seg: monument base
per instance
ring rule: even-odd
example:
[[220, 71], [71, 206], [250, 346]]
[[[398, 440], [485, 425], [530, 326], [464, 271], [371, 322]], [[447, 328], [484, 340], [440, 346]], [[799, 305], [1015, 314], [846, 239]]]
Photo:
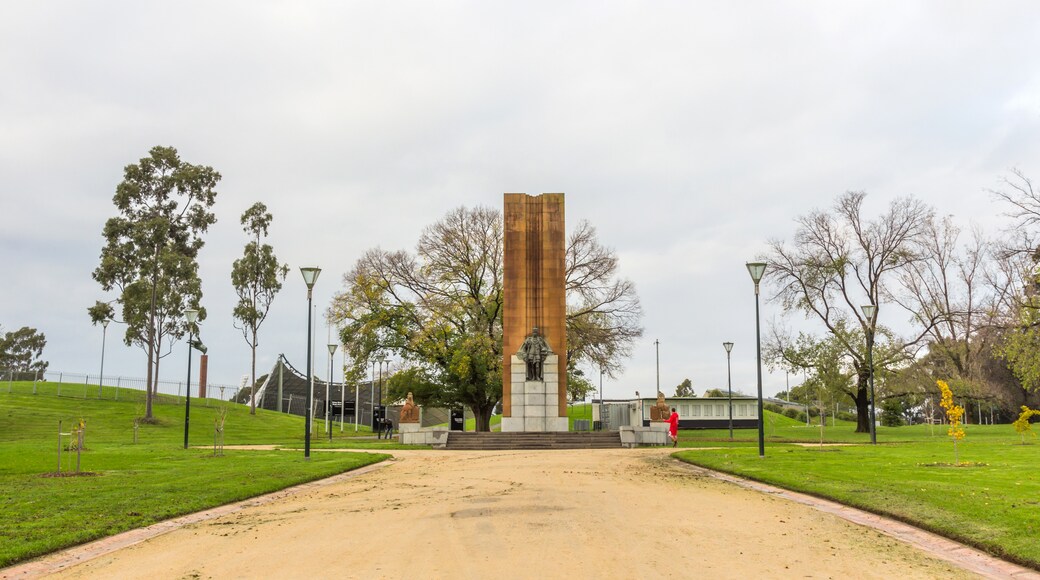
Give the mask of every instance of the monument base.
[[400, 434], [418, 432], [421, 428], [420, 423], [398, 423], [398, 430]]
[[567, 432], [569, 428], [568, 418], [564, 417], [502, 417], [500, 432]]
[[669, 443], [667, 435], [667, 423], [665, 423], [666, 429], [662, 430], [653, 428], [653, 426], [648, 427], [640, 426], [624, 426], [620, 427], [620, 434], [622, 446], [630, 448], [646, 445], [666, 445]]
[[[447, 428], [426, 428], [413, 431], [409, 430], [401, 430], [399, 442], [406, 445], [429, 445], [438, 448], [445, 448], [449, 432]], [[418, 424], [405, 424], [408, 425], [414, 425], [418, 426]]]
[[569, 430], [568, 417], [559, 417], [559, 386], [558, 355], [553, 354], [547, 357], [543, 366], [543, 380], [526, 380], [526, 363], [515, 355], [511, 357], [511, 371], [512, 375], [510, 399], [510, 417], [502, 417], [501, 432], [565, 432]]

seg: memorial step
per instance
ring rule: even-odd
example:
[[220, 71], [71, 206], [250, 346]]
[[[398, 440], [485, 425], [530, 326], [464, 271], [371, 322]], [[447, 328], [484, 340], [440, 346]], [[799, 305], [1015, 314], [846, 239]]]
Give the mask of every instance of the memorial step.
[[612, 449], [621, 447], [621, 441], [619, 432], [555, 432], [545, 433], [513, 432], [509, 433], [493, 432], [450, 432], [445, 448], [455, 450], [520, 450], [543, 449]]

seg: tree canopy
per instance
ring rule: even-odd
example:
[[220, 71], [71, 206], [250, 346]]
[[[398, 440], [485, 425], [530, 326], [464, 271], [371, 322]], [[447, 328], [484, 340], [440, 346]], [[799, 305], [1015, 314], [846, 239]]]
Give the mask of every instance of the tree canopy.
[[[479, 430], [490, 430], [490, 417], [502, 394], [502, 319], [503, 227], [501, 213], [492, 208], [457, 208], [424, 230], [413, 254], [403, 251], [368, 250], [345, 277], [345, 289], [336, 295], [328, 313], [331, 321], [341, 326], [341, 341], [357, 367], [363, 367], [375, 353], [390, 353], [406, 361], [406, 369], [391, 377], [390, 386], [399, 396], [410, 390], [416, 401], [423, 405], [467, 406], [474, 412]], [[629, 352], [632, 340], [641, 335], [639, 302], [632, 283], [617, 277], [617, 256], [598, 242], [593, 228], [583, 221], [568, 240], [567, 267], [569, 380], [574, 379], [575, 388], [592, 386], [575, 372], [579, 363], [587, 362], [609, 373], [620, 369], [620, 358]], [[571, 399], [584, 397], [584, 393], [568, 392]]]
[[0, 336], [0, 370], [16, 373], [31, 373], [42, 377], [50, 364], [42, 359], [42, 354], [46, 344], [45, 335], [34, 328], [24, 326], [17, 330], [4, 333]]
[[[878, 305], [882, 299], [896, 292], [900, 273], [922, 260], [921, 242], [931, 223], [932, 210], [913, 198], [895, 199], [881, 216], [870, 220], [863, 213], [864, 192], [848, 192], [838, 197], [831, 211], [815, 211], [796, 219], [797, 227], [790, 245], [781, 240], [772, 241], [767, 259], [776, 291], [774, 297], [789, 312], [800, 312], [822, 324], [826, 333], [835, 339], [857, 380], [849, 395], [857, 406], [858, 432], [869, 431], [868, 352], [872, 352], [874, 367], [884, 369], [911, 359], [915, 350], [941, 315], [920, 322], [925, 326], [917, 336], [906, 339], [894, 335], [879, 325], [877, 311], [870, 318], [861, 310], [863, 305]], [[775, 344], [773, 352], [784, 353], [786, 345]], [[889, 340], [875, 349], [877, 338]]]
[[161, 358], [170, 351], [165, 339], [181, 338], [188, 328], [182, 312], [190, 307], [199, 310], [199, 321], [206, 319], [205, 309], [200, 306], [201, 288], [198, 272], [197, 256], [204, 243], [201, 237], [216, 220], [211, 210], [215, 201], [220, 174], [210, 167], [183, 163], [175, 148], [156, 146], [139, 162], [125, 167], [123, 181], [117, 186], [113, 201], [119, 215], [108, 219], [103, 230], [105, 244], [101, 251], [100, 263], [92, 275], [105, 291], [116, 291], [117, 295], [113, 301], [99, 301], [88, 310], [93, 323], [116, 318], [113, 302], [121, 307], [121, 320], [126, 326], [124, 341], [127, 345], [139, 345], [147, 354], [147, 375], [146, 418], [152, 418], [152, 402]]
[[250, 413], [255, 415], [256, 351], [258, 344], [258, 329], [267, 317], [275, 295], [279, 292], [289, 269], [287, 264], [279, 264], [270, 245], [261, 242], [267, 235], [273, 216], [268, 212], [265, 204], [257, 202], [245, 211], [240, 219], [244, 232], [252, 238], [246, 245], [242, 256], [232, 263], [231, 280], [239, 299], [233, 310], [233, 317], [251, 351]]

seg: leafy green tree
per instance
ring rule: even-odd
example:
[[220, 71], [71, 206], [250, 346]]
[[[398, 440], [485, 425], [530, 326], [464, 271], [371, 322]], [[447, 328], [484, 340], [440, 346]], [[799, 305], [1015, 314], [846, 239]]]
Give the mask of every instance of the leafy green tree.
[[244, 231], [252, 237], [251, 241], [245, 246], [243, 256], [235, 260], [232, 267], [231, 280], [239, 299], [233, 311], [233, 316], [251, 350], [250, 412], [255, 415], [256, 351], [258, 343], [258, 329], [266, 318], [275, 295], [279, 292], [289, 269], [287, 264], [279, 264], [270, 245], [261, 242], [268, 234], [268, 229], [273, 218], [263, 203], [257, 202], [243, 213], [240, 220]]
[[16, 331], [7, 332], [0, 336], [0, 369], [18, 373], [29, 373], [36, 374], [42, 377], [50, 363], [41, 359], [46, 342], [45, 335], [32, 328], [25, 326]]
[[695, 396], [695, 394], [692, 386], [692, 382], [689, 378], [685, 378], [675, 389], [675, 397], [691, 397]]
[[712, 388], [714, 389], [709, 389], [705, 392], [704, 397], [727, 397], [729, 392], [716, 388]]
[[907, 411], [906, 405], [902, 399], [898, 398], [887, 398], [881, 405], [880, 421], [883, 426], [890, 427], [897, 427], [905, 424], [904, 416]]
[[[99, 265], [92, 274], [105, 291], [117, 291], [115, 301], [121, 307], [121, 318], [126, 327], [124, 343], [141, 347], [147, 354], [146, 418], [152, 419], [152, 399], [156, 390], [160, 359], [170, 351], [166, 341], [182, 337], [188, 328], [182, 312], [189, 308], [199, 309], [199, 320], [206, 319], [205, 309], [200, 307], [201, 283], [198, 274], [197, 256], [204, 243], [201, 237], [217, 219], [210, 210], [215, 201], [220, 174], [210, 167], [183, 163], [175, 148], [156, 146], [136, 164], [125, 166], [123, 180], [117, 187], [113, 202], [120, 214], [106, 221], [103, 233], [106, 243], [101, 252]], [[115, 315], [113, 304], [99, 301], [88, 310], [94, 324]]]
[[[390, 351], [408, 362], [411, 368], [395, 374], [391, 382], [398, 398], [410, 390], [418, 404], [445, 406], [468, 406], [474, 414], [478, 430], [489, 431], [491, 414], [502, 397], [503, 222], [500, 212], [487, 208], [457, 208], [426, 229], [421, 236], [414, 255], [403, 251], [391, 252], [375, 249], [368, 251], [345, 277], [346, 288], [334, 298], [329, 314], [330, 320], [342, 326], [340, 337], [355, 366], [363, 366], [377, 353]], [[585, 360], [607, 370], [620, 368], [616, 358], [626, 353], [641, 331], [637, 323], [641, 314], [632, 283], [616, 278], [617, 257], [597, 242], [593, 229], [584, 222], [570, 239], [567, 253], [568, 331], [569, 377], [581, 376], [574, 372], [578, 363]], [[578, 394], [569, 388], [570, 397]]]
[[568, 371], [567, 385], [568, 397], [570, 401], [582, 401], [591, 393], [595, 393], [597, 389], [595, 385], [587, 378], [581, 369], [573, 368]]

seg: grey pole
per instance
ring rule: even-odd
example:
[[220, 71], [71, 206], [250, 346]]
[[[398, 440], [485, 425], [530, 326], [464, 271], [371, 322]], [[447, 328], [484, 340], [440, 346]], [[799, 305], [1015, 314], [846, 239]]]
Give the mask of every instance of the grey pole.
[[312, 353], [312, 291], [321, 270], [316, 267], [304, 267], [300, 269], [307, 287], [307, 298], [308, 302], [307, 309], [307, 380], [309, 384], [305, 410], [305, 459], [309, 459], [310, 455], [311, 431], [311, 422], [313, 414], [312, 404], [313, 388]]
[[192, 355], [192, 350], [191, 341], [193, 338], [193, 332], [189, 331], [189, 341], [187, 347], [188, 352], [187, 379], [187, 387], [185, 395], [185, 410], [184, 433], [184, 449], [188, 449], [189, 429], [190, 399], [190, 386]]
[[603, 412], [604, 408], [603, 393], [603, 376], [604, 372], [601, 366], [600, 373], [600, 404], [599, 408], [600, 420], [600, 430], [602, 430], [605, 423], [604, 424]]
[[656, 371], [656, 389], [655, 398], [657, 395], [657, 393], [660, 393], [659, 367], [659, 340], [655, 339], [655, 349]]
[[746, 265], [755, 285], [755, 302], [756, 336], [757, 383], [758, 399], [757, 403], [758, 417], [758, 429], [759, 453], [761, 458], [765, 458], [764, 431], [764, 417], [762, 383], [761, 347], [760, 328], [760, 315], [759, 296], [760, 292], [759, 285], [767, 265], [764, 263], [747, 263]]
[[733, 439], [732, 401], [731, 373], [730, 354], [734, 343], [730, 342], [724, 342], [723, 345], [726, 351], [727, 357], [727, 377], [729, 408], [729, 437], [732, 442]]
[[105, 347], [107, 335], [107, 327], [110, 322], [109, 318], [102, 321], [103, 329], [103, 340], [101, 360], [99, 382], [99, 399], [102, 399], [103, 381], [103, 375], [105, 352]]

